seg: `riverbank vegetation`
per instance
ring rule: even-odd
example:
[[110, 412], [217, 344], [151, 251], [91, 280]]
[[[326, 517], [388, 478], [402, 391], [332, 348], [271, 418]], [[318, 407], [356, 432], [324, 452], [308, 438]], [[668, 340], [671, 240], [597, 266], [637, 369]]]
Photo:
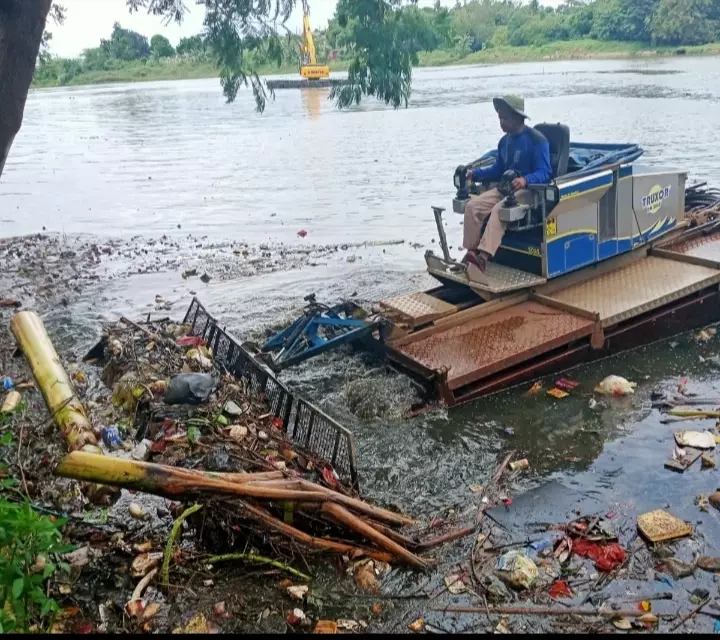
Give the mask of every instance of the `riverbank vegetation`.
[[[687, 54], [720, 54], [720, 8], [711, 0], [569, 0], [556, 8], [540, 6], [538, 2], [522, 3], [498, 0], [473, 0], [449, 9], [438, 3], [432, 8], [404, 7], [401, 14], [406, 45], [417, 57], [417, 66], [430, 66], [531, 61], [551, 59], [605, 58]], [[203, 34], [181, 39], [176, 48], [162, 35], [147, 37], [116, 25], [109, 39], [101, 41], [100, 46], [86, 50], [79, 59], [65, 59], [52, 56], [47, 47], [42, 51], [34, 79], [34, 86], [39, 87], [151, 80], [191, 79], [217, 76], [218, 72], [212, 47]], [[316, 32], [316, 46], [321, 59], [328, 62], [333, 71], [346, 71], [354, 53], [353, 22], [344, 14], [342, 2], [327, 28]], [[248, 47], [248, 63], [261, 75], [297, 72], [299, 36], [291, 35], [280, 40], [279, 64], [261, 42]]]

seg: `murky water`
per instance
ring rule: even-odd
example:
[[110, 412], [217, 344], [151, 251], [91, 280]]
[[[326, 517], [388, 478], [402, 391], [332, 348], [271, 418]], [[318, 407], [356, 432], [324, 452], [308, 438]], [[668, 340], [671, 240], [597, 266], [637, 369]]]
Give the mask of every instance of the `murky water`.
[[[47, 90], [30, 95], [24, 123], [0, 186], [0, 236], [46, 229], [109, 236], [192, 234], [245, 242], [348, 243], [405, 240], [401, 245], [350, 247], [302, 269], [204, 284], [171, 271], [120, 279], [87, 292], [76, 306], [48, 317], [56, 337], [79, 352], [95, 338], [96, 321], [152, 311], [155, 293], [175, 302], [175, 314], [182, 315], [193, 291], [237, 335], [250, 336], [301, 308], [303, 296], [314, 291], [325, 302], [353, 295], [362, 303], [431, 286], [421, 255], [436, 235], [429, 205], [450, 203], [454, 167], [494, 146], [500, 133], [488, 99], [498, 93], [522, 93], [534, 122], [561, 121], [570, 125], [573, 140], [642, 143], [648, 162], [685, 166], [693, 177], [720, 184], [720, 69], [715, 58], [647, 61], [594, 61], [418, 70], [415, 75], [413, 98], [409, 110], [394, 111], [372, 102], [344, 113], [335, 111], [323, 92], [281, 91], [263, 116], [256, 115], [246, 94], [235, 105], [225, 106], [215, 80]], [[363, 489], [424, 517], [452, 505], [465, 507], [475, 499], [469, 485], [484, 482], [502, 453], [512, 448], [530, 460], [531, 470], [518, 481], [516, 491], [551, 478], [562, 478], [569, 486], [598, 493], [605, 503], [619, 505], [625, 517], [670, 504], [675, 515], [697, 522], [700, 537], [717, 540], [720, 529], [717, 513], [700, 513], [693, 503], [695, 495], [715, 490], [718, 472], [693, 469], [679, 476], [662, 468], [672, 453], [674, 425], [661, 425], [659, 412], [648, 408], [652, 388], [673, 389], [684, 374], [700, 395], [720, 395], [718, 372], [702, 359], [720, 353], [720, 338], [700, 345], [689, 334], [570, 372], [582, 385], [566, 399], [524, 395], [525, 386], [449, 411], [440, 411], [408, 421], [400, 417], [415, 395], [408, 382], [361, 355], [328, 354], [285, 375], [294, 386], [356, 432]], [[601, 411], [587, 407], [595, 383], [612, 372], [640, 383], [635, 397], [609, 401]], [[460, 220], [453, 216], [447, 229], [451, 246], [460, 242]], [[467, 556], [463, 544], [454, 546], [447, 563]], [[681, 428], [706, 428], [706, 423], [683, 423]], [[304, 241], [295, 235], [300, 228], [309, 231]]]

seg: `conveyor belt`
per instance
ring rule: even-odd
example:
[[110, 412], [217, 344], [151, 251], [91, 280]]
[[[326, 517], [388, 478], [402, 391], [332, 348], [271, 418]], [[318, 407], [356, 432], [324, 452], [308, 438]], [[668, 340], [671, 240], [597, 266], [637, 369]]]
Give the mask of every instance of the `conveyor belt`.
[[565, 304], [598, 314], [603, 327], [608, 327], [679, 299], [716, 283], [720, 282], [720, 270], [670, 259], [649, 256], [644, 259], [622, 267], [593, 279], [550, 294], [549, 297]]

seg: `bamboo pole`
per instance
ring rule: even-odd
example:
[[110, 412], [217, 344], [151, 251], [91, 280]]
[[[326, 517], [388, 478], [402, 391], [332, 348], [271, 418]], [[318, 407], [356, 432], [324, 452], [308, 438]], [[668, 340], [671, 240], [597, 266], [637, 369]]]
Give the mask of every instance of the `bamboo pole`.
[[33, 311], [22, 311], [15, 314], [11, 320], [10, 327], [31, 368], [34, 377], [41, 391], [51, 416], [61, 430], [70, 451], [82, 450], [102, 454], [92, 430], [91, 424], [66, 372], [38, 314]]

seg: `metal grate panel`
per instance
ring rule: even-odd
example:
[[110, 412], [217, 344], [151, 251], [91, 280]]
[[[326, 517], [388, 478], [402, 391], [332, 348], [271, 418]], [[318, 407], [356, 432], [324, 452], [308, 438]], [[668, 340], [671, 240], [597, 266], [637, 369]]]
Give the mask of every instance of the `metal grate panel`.
[[350, 431], [309, 402], [293, 394], [266, 368], [255, 360], [241, 344], [217, 324], [215, 320], [197, 299], [193, 298], [183, 322], [192, 326], [191, 335], [202, 336], [213, 350], [214, 360], [217, 366], [228, 371], [247, 385], [251, 392], [266, 399], [270, 413], [281, 419], [288, 436], [293, 442], [313, 455], [328, 461], [343, 480], [348, 481], [357, 489], [359, 488], [354, 437]]
[[720, 271], [703, 266], [652, 256], [648, 257], [600, 276], [589, 281], [575, 285], [548, 295], [557, 300], [593, 312], [599, 313], [602, 326], [607, 327], [667, 304], [720, 281]]
[[398, 346], [398, 350], [427, 368], [438, 371], [447, 369], [447, 384], [449, 389], [455, 389], [579, 338], [591, 334], [593, 327], [593, 321], [534, 302], [525, 302], [444, 330], [435, 331], [414, 341]]

